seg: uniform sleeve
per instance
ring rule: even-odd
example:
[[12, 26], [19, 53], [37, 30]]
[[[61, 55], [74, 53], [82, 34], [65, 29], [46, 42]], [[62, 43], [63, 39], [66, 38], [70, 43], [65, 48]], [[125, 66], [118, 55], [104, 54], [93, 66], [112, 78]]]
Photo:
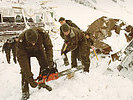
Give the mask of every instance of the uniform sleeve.
[[70, 38], [72, 39], [68, 41], [66, 50], [67, 52], [72, 51], [76, 49], [78, 45], [78, 40], [77, 42], [76, 37], [72, 37], [74, 38]]
[[64, 36], [64, 34], [62, 30], [61, 31], [61, 26], [60, 29], [60, 36], [64, 39], [65, 39]]
[[67, 41], [67, 46], [66, 51], [69, 51], [67, 52], [72, 51], [76, 49], [78, 45], [78, 40], [79, 42], [78, 38], [79, 30], [77, 28], [76, 31], [71, 30], [73, 31], [69, 34], [70, 36], [64, 40]]
[[47, 57], [49, 66], [51, 66], [53, 63], [53, 46], [50, 38], [48, 34], [49, 33], [44, 32], [46, 33], [43, 32], [43, 45], [44, 45]]

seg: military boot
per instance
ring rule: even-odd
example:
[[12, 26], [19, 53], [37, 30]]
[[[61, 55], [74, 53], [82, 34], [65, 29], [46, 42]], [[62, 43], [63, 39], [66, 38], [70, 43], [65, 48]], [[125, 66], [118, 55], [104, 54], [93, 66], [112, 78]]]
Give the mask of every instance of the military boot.
[[17, 63], [16, 58], [13, 58], [15, 65]]
[[6, 61], [8, 62], [9, 65], [10, 63], [10, 61]]
[[22, 74], [22, 96], [21, 100], [27, 100], [29, 97], [30, 96], [29, 91], [29, 83], [27, 81], [26, 79], [25, 81], [24, 74], [20, 73]]
[[77, 63], [77, 61], [76, 60], [72, 60], [71, 64], [71, 68], [74, 68], [78, 66]]
[[21, 100], [25, 100], [29, 99], [30, 95], [29, 92], [24, 92], [23, 91]]
[[85, 69], [84, 67], [84, 72], [88, 72], [89, 74], [89, 69]]
[[64, 65], [67, 66], [69, 65], [69, 62], [67, 56], [65, 56], [64, 60], [63, 58], [64, 62]]
[[85, 65], [87, 66], [83, 65], [85, 66], [83, 70], [85, 71], [83, 72], [88, 72], [89, 74], [89, 70], [90, 64]]
[[52, 91], [52, 87], [49, 86], [44, 83], [42, 83], [38, 85], [38, 89], [45, 88], [49, 91]]
[[64, 65], [67, 66], [69, 65], [69, 62], [64, 60]]

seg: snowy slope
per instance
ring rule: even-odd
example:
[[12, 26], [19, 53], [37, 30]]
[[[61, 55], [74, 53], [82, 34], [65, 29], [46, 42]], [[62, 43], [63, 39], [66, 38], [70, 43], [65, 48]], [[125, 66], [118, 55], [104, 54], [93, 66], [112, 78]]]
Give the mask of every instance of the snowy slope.
[[[133, 12], [133, 6], [132, 8], [133, 1], [131, 0], [71, 0], [81, 4], [82, 1], [83, 4], [81, 5], [84, 5], [88, 7], [93, 9], [94, 8], [99, 11], [101, 11], [105, 13], [109, 13], [110, 15], [110, 17], [114, 17], [114, 16], [120, 19], [122, 19], [131, 24], [133, 24], [132, 22]], [[127, 19], [128, 17], [128, 21]]]
[[[29, 100], [46, 100], [44, 99], [51, 100], [133, 100], [133, 81], [130, 80], [119, 75], [120, 73], [116, 70], [116, 66], [121, 62], [116, 61], [108, 65], [110, 58], [106, 55], [104, 59], [101, 55], [98, 56], [99, 60], [99, 61], [95, 60], [97, 59], [91, 55], [91, 60], [90, 73], [84, 73], [81, 71], [76, 73], [75, 75], [76, 76], [71, 79], [67, 79], [66, 77], [63, 77], [57, 80], [46, 83], [49, 85], [53, 88], [53, 91], [49, 92], [45, 89], [37, 90], [39, 89], [34, 89], [30, 88], [30, 90], [31, 96]], [[91, 24], [93, 21], [102, 16], [108, 16], [108, 17], [112, 16], [113, 18], [117, 18], [118, 16], [130, 22], [129, 24], [131, 24], [130, 19], [133, 15], [124, 14], [124, 16], [116, 15], [111, 12], [108, 13], [101, 11], [94, 10], [90, 8], [84, 6], [68, 0], [54, 0], [54, 1], [47, 4], [50, 6], [56, 6], [55, 10], [59, 19], [60, 15], [61, 16], [65, 17], [66, 19], [70, 19], [74, 22], [85, 31], [87, 29], [87, 25]], [[19, 73], [20, 71], [19, 64], [14, 65], [13, 60], [10, 65], [6, 63], [6, 59], [4, 54], [0, 52], [0, 81], [1, 79], [0, 86], [0, 100], [19, 100], [21, 96], [21, 76]], [[52, 33], [51, 36], [52, 42], [54, 46], [54, 59], [57, 62], [59, 71], [61, 71], [65, 69], [70, 68], [70, 64], [69, 66], [63, 66], [63, 61], [60, 52], [61, 46], [62, 48], [63, 41], [59, 35], [60, 34], [56, 34]], [[34, 77], [35, 79], [38, 75], [39, 71], [39, 66], [37, 60], [34, 58], [31, 59], [32, 65], [31, 63], [33, 74], [34, 72]], [[109, 43], [111, 43], [111, 40], [105, 40]], [[125, 44], [124, 39], [120, 41]], [[69, 57], [69, 62], [70, 60], [70, 53], [68, 53]], [[118, 36], [114, 36], [115, 40]], [[59, 29], [59, 24], [57, 26]], [[124, 44], [120, 44], [118, 45], [123, 45]], [[115, 45], [113, 45], [114, 47], [115, 49]], [[120, 7], [119, 10], [121, 11]], [[120, 50], [120, 46], [119, 47]]]
[[133, 25], [132, 19], [133, 17], [133, 7], [130, 6], [133, 4], [133, 1], [131, 0], [123, 0], [126, 2], [123, 2], [119, 0], [117, 0], [117, 3], [116, 3], [111, 0], [97, 0], [97, 5], [96, 5], [99, 10], [101, 9], [107, 13], [110, 13], [111, 15], [111, 17], [116, 17], [125, 21], [128, 23]]
[[[48, 5], [56, 7], [55, 9], [58, 16], [58, 17], [62, 16], [67, 18], [65, 19], [70, 19], [75, 22], [75, 23], [81, 27], [81, 29], [86, 30], [88, 25], [89, 25], [94, 21], [102, 16], [106, 16], [111, 18], [115, 18], [123, 20], [129, 24], [133, 25], [133, 20], [132, 22], [133, 14], [130, 12], [133, 11], [133, 7], [132, 9], [131, 4], [133, 4], [133, 1], [131, 0], [125, 0], [127, 1], [123, 4], [120, 5], [126, 5], [125, 7], [121, 6], [119, 5], [121, 4], [116, 3], [111, 0], [97, 0], [97, 4], [96, 2], [95, 5], [97, 8], [97, 10], [91, 9], [93, 8], [87, 7], [86, 6], [73, 2], [75, 1], [67, 0], [53, 0], [53, 2], [48, 3]], [[127, 11], [128, 10], [130, 11]]]

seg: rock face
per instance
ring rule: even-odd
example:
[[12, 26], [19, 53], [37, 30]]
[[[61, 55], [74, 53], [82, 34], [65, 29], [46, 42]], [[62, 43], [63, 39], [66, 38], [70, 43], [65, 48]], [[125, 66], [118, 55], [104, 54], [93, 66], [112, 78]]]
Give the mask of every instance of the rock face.
[[[108, 18], [105, 16], [102, 17], [96, 20], [90, 25], [89, 26], [86, 32], [89, 34], [90, 34], [90, 36], [94, 42], [94, 46], [98, 49], [104, 54], [109, 54], [111, 50], [111, 46], [103, 42], [103, 40], [107, 38], [107, 37], [111, 37], [111, 35], [115, 33], [119, 35], [121, 30], [122, 30], [126, 31], [122, 34], [125, 34], [125, 36], [127, 40], [127, 42], [131, 41], [133, 38], [133, 27], [130, 25], [128, 25], [123, 21], [119, 19]], [[113, 33], [111, 32], [114, 31]]]

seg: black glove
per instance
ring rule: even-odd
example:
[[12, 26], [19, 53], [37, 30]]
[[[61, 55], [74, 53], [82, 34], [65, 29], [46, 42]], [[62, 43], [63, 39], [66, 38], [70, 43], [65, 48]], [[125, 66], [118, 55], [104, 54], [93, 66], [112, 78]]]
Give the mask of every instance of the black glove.
[[61, 51], [61, 55], [63, 55], [64, 54], [65, 56], [68, 51], [66, 49], [65, 51]]
[[50, 69], [50, 74], [58, 72], [58, 69], [55, 67]]
[[54, 73], [58, 71], [57, 68], [51, 67], [53, 68], [48, 68], [43, 70], [40, 74], [40, 76], [47, 76], [47, 77], [52, 73]]
[[[55, 67], [49, 68], [47, 68], [41, 71], [40, 76], [41, 76], [40, 79], [40, 81], [42, 76], [47, 76], [47, 77], [52, 73], [58, 72], [57, 68], [57, 64], [56, 63], [52, 63], [55, 64]], [[53, 66], [54, 66], [54, 65], [53, 64]]]
[[61, 55], [63, 55], [64, 54], [65, 56], [68, 51], [67, 50], [68, 42], [65, 42], [63, 45], [62, 49], [61, 50]]
[[50, 70], [49, 68], [45, 68], [47, 69], [43, 69], [40, 74], [41, 76], [45, 76], [46, 75], [47, 76]]
[[33, 78], [34, 77], [30, 77], [28, 80], [28, 81], [30, 84], [32, 88], [36, 88], [37, 86], [37, 84]]

